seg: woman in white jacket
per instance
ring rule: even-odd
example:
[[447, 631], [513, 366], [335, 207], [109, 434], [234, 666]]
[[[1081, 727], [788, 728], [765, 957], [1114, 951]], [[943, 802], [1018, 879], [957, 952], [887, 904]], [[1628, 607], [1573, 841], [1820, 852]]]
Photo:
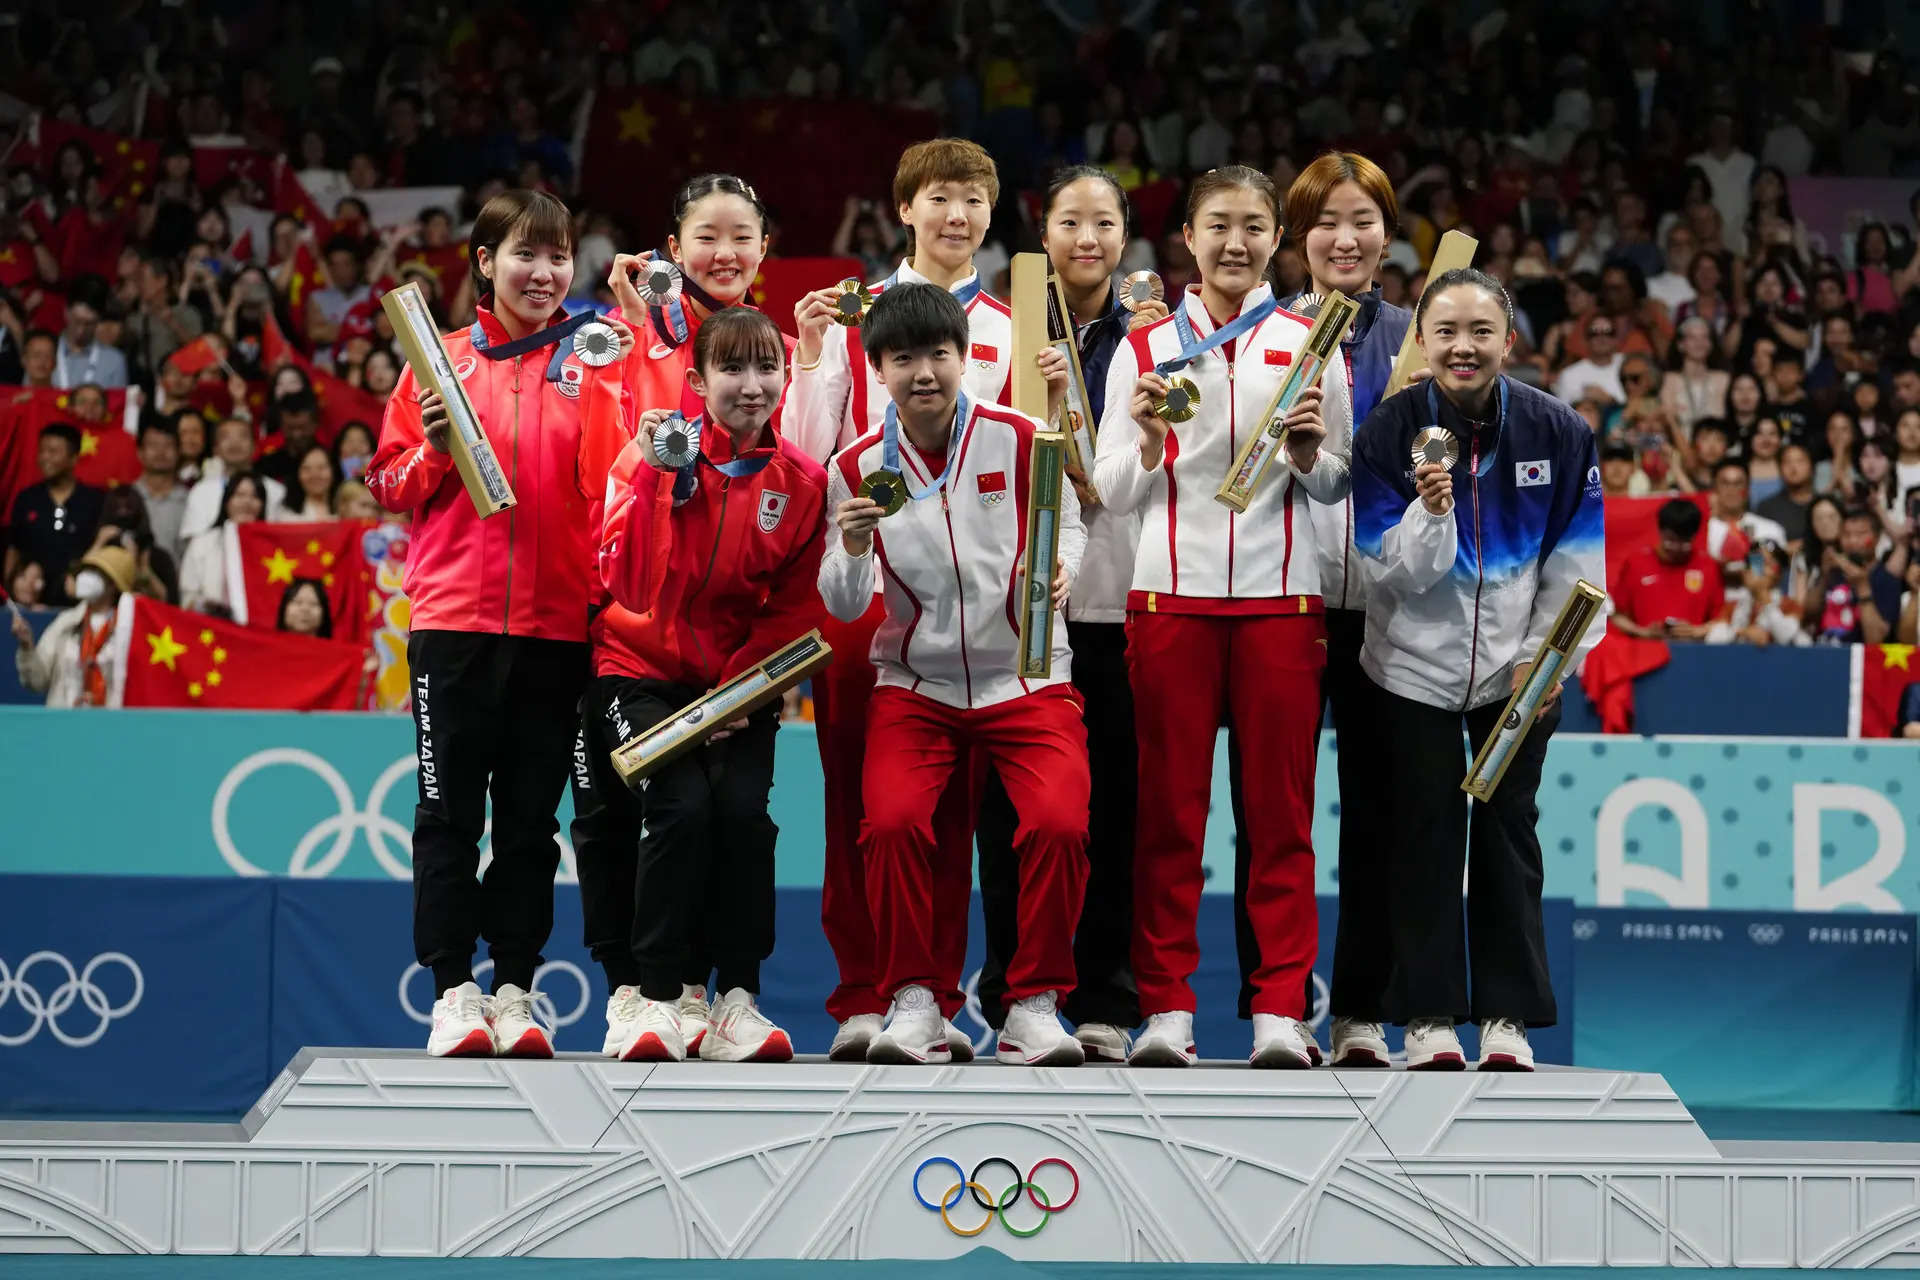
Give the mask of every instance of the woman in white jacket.
[[[1193, 183], [1185, 235], [1202, 278], [1164, 321], [1132, 332], [1111, 363], [1095, 466], [1094, 483], [1109, 511], [1141, 520], [1128, 607], [1128, 664], [1134, 694], [1142, 795], [1137, 817], [1133, 967], [1147, 1026], [1128, 1061], [1174, 1067], [1194, 1062], [1192, 974], [1198, 965], [1196, 925], [1215, 739], [1222, 722], [1235, 723], [1247, 777], [1246, 814], [1252, 848], [1246, 907], [1260, 959], [1252, 975], [1255, 1066], [1311, 1067], [1304, 995], [1317, 944], [1311, 828], [1315, 743], [1326, 649], [1318, 553], [1307, 504], [1338, 502], [1348, 491], [1348, 460], [1320, 443], [1351, 436], [1350, 398], [1343, 375], [1305, 393], [1286, 418], [1288, 441], [1242, 514], [1213, 497], [1304, 345], [1309, 323], [1278, 308], [1264, 277], [1281, 231], [1276, 188], [1259, 171], [1235, 165], [1208, 172]], [[1176, 424], [1155, 412], [1174, 373], [1198, 387], [1197, 412]]]
[[14, 610], [12, 628], [18, 646], [15, 660], [20, 682], [26, 689], [46, 694], [46, 706], [55, 708], [120, 706], [124, 672], [120, 669], [126, 646], [114, 644], [120, 597], [131, 590], [137, 568], [131, 552], [111, 544], [88, 551], [75, 578], [75, 593], [80, 603], [58, 615], [36, 642], [24, 615]]
[[181, 604], [184, 608], [224, 616], [230, 611], [226, 533], [226, 525], [246, 523], [264, 518], [269, 497], [262, 479], [248, 472], [232, 476], [227, 482], [219, 513], [213, 526], [195, 535], [189, 540], [180, 569]]

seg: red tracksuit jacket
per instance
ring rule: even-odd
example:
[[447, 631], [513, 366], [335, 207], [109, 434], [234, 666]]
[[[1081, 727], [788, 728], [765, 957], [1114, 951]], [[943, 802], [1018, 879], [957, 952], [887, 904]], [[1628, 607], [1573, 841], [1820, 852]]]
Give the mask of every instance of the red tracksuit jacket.
[[675, 475], [646, 463], [638, 440], [623, 449], [609, 476], [599, 558], [599, 579], [616, 603], [597, 617], [594, 630], [596, 674], [656, 679], [705, 688], [718, 686], [818, 624], [824, 612], [817, 590], [826, 488], [825, 470], [777, 432], [778, 413], [762, 437], [763, 446], [744, 456], [769, 458], [758, 473], [730, 478], [711, 465], [733, 459], [730, 437], [710, 425], [703, 440], [697, 492], [677, 507], [672, 500]]
[[[405, 369], [388, 402], [378, 447], [364, 480], [383, 508], [414, 517], [405, 578], [413, 629], [493, 633], [585, 642], [595, 540], [580, 470], [583, 428], [591, 417], [604, 430], [632, 432], [630, 402], [623, 392], [621, 362], [591, 369], [568, 353], [550, 382], [553, 346], [497, 361], [476, 353], [471, 329], [445, 336], [446, 349], [514, 491], [517, 506], [483, 521], [478, 517], [450, 457], [425, 444], [413, 371]], [[509, 336], [491, 312], [482, 308], [475, 323], [493, 344], [505, 344]]]

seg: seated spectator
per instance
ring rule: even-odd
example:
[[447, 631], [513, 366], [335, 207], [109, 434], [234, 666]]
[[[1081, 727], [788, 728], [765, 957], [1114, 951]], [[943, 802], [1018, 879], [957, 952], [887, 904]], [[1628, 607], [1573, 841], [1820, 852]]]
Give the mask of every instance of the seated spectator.
[[184, 410], [163, 420], [172, 425], [176, 435], [179, 457], [178, 477], [181, 483], [189, 488], [201, 478], [208, 454], [207, 420], [198, 414]]
[[1577, 403], [1590, 389], [1597, 389], [1615, 403], [1624, 402], [1627, 396], [1619, 375], [1623, 359], [1617, 348], [1615, 319], [1603, 314], [1596, 314], [1587, 321], [1585, 329], [1587, 355], [1561, 371], [1555, 383], [1555, 395], [1569, 403]]
[[299, 461], [316, 441], [319, 428], [319, 410], [317, 398], [309, 392], [289, 395], [275, 400], [269, 409], [267, 422], [269, 434], [261, 444], [257, 468], [263, 475], [288, 489], [294, 489]]
[[[213, 457], [208, 460], [202, 478], [190, 489], [182, 527], [182, 536], [189, 538], [214, 526], [220, 513], [229, 480], [234, 476], [253, 472], [256, 445], [252, 424], [236, 416], [221, 422], [215, 433]], [[280, 507], [285, 501], [286, 488], [278, 481], [264, 477], [268, 510]]]
[[1797, 542], [1804, 538], [1807, 511], [1815, 495], [1814, 468], [1809, 451], [1803, 445], [1789, 444], [1780, 450], [1778, 468], [1780, 487], [1772, 495], [1757, 503], [1755, 509], [1758, 514], [1778, 524], [1786, 533], [1786, 541]]
[[1681, 431], [1691, 433], [1696, 422], [1720, 415], [1724, 408], [1730, 374], [1723, 369], [1709, 328], [1704, 320], [1693, 318], [1682, 323], [1677, 331], [1676, 360], [1671, 371], [1661, 382], [1661, 402]]
[[57, 364], [58, 337], [46, 330], [34, 329], [25, 333], [21, 345], [22, 385], [31, 388], [52, 388]]
[[165, 420], [150, 418], [143, 422], [138, 435], [138, 452], [142, 468], [141, 477], [130, 487], [144, 502], [147, 521], [152, 531], [154, 545], [176, 560], [184, 544], [181, 529], [186, 513], [188, 489], [178, 479], [180, 452], [178, 435], [173, 425]]
[[[121, 341], [129, 359], [129, 380], [148, 383], [156, 376], [163, 362], [173, 352], [204, 333], [207, 326], [198, 311], [177, 297], [179, 276], [174, 259], [156, 250], [148, 250], [139, 257], [137, 308], [128, 316]], [[185, 156], [191, 166], [191, 152]]]
[[101, 343], [97, 338], [105, 289], [103, 280], [93, 277], [75, 283], [75, 291], [66, 305], [66, 325], [57, 343], [53, 384], [63, 390], [92, 383], [103, 388], [121, 388], [128, 384], [127, 360], [119, 350]]
[[1899, 488], [1892, 447], [1886, 439], [1868, 439], [1861, 442], [1858, 465], [1859, 491], [1850, 500], [1881, 513], [1881, 522], [1891, 538], [1897, 541], [1907, 535], [1911, 527], [1903, 494]]
[[274, 518], [283, 521], [327, 521], [335, 518], [335, 494], [341, 482], [341, 475], [330, 451], [317, 444], [309, 444], [301, 455], [294, 473], [295, 483], [288, 487], [283, 506], [274, 512]]
[[265, 519], [270, 498], [263, 479], [246, 473], [238, 473], [227, 480], [216, 524], [190, 538], [180, 572], [181, 605], [185, 608], [224, 617], [230, 616], [227, 551], [224, 526], [230, 522], [236, 525]]
[[1622, 561], [1612, 591], [1614, 606], [1613, 625], [1626, 635], [1669, 640], [1703, 640], [1725, 609], [1724, 586], [1719, 562], [1700, 545], [1702, 515], [1692, 500], [1675, 498], [1663, 504], [1658, 515], [1659, 540], [1656, 546], [1637, 549]]
[[1732, 454], [1730, 433], [1724, 420], [1716, 416], [1699, 420], [1692, 428], [1689, 452], [1686, 467], [1694, 491], [1703, 491], [1712, 488], [1715, 471], [1720, 461]]
[[19, 560], [36, 560], [49, 569], [45, 603], [63, 607], [72, 603], [65, 590], [64, 572], [90, 548], [99, 524], [103, 491], [80, 483], [74, 473], [82, 440], [79, 429], [68, 423], [51, 423], [39, 432], [36, 462], [43, 480], [21, 490], [14, 500], [10, 521], [10, 544], [6, 552], [7, 575]]
[[135, 573], [133, 556], [123, 548], [109, 546], [87, 551], [75, 576], [75, 594], [79, 602], [51, 622], [36, 643], [25, 617], [15, 613], [12, 628], [17, 647], [14, 660], [21, 685], [34, 692], [44, 692], [49, 708], [104, 707], [121, 705], [115, 693], [117, 652], [111, 643], [117, 622], [116, 612], [120, 596], [132, 589]]
[[7, 598], [23, 610], [38, 610], [46, 607], [47, 574], [38, 560], [23, 559], [13, 566], [7, 576], [6, 587]]
[[1707, 550], [1719, 562], [1737, 558], [1737, 547], [1729, 548], [1729, 536], [1737, 530], [1748, 546], [1771, 543], [1785, 547], [1789, 540], [1784, 529], [1776, 522], [1753, 513], [1749, 508], [1749, 477], [1746, 464], [1738, 458], [1723, 457], [1714, 466], [1710, 493]]
[[377, 502], [363, 483], [357, 480], [345, 480], [336, 492], [335, 501], [338, 518], [344, 520], [361, 520], [384, 521], [392, 518]]
[[1746, 442], [1745, 457], [1748, 466], [1750, 496], [1756, 506], [1777, 494], [1783, 486], [1782, 465], [1783, 436], [1775, 419], [1759, 418]]
[[1603, 493], [1605, 497], [1638, 497], [1647, 495], [1652, 489], [1650, 480], [1639, 468], [1637, 454], [1632, 445], [1623, 441], [1608, 441], [1599, 448], [1600, 466]]
[[1663, 306], [1647, 297], [1645, 278], [1638, 267], [1628, 262], [1609, 262], [1600, 273], [1601, 310], [1615, 320], [1617, 349], [1626, 354], [1645, 354], [1659, 362], [1667, 359], [1673, 335], [1673, 322]]
[[1871, 378], [1876, 371], [1877, 361], [1871, 352], [1860, 349], [1856, 344], [1856, 333], [1853, 321], [1844, 312], [1827, 315], [1821, 326], [1821, 354], [1808, 373], [1807, 389], [1817, 399], [1826, 394], [1826, 403], [1833, 403], [1836, 396], [1862, 378]]
[[1748, 446], [1762, 416], [1764, 408], [1764, 394], [1760, 379], [1750, 370], [1743, 369], [1734, 373], [1728, 382], [1727, 397], [1723, 417], [1728, 425], [1735, 452], [1747, 457]]
[[358, 480], [363, 476], [377, 445], [376, 435], [368, 425], [359, 421], [350, 421], [343, 426], [332, 447], [331, 456], [341, 478], [347, 480]]
[[1805, 625], [1818, 643], [1886, 643], [1900, 614], [1902, 583], [1884, 564], [1875, 561], [1874, 552], [1880, 533], [1878, 522], [1866, 511], [1856, 508], [1844, 511], [1838, 546], [1826, 546], [1821, 554], [1820, 573], [1812, 577], [1804, 603]]
[[1857, 475], [1856, 462], [1861, 433], [1853, 414], [1845, 409], [1836, 409], [1827, 415], [1822, 440], [1816, 445], [1810, 444], [1809, 449], [1816, 457], [1814, 485], [1820, 492], [1833, 492], [1846, 497], [1852, 493]]
[[278, 612], [277, 627], [279, 631], [330, 639], [334, 630], [330, 602], [322, 583], [312, 578], [296, 578], [284, 590]]
[[1878, 312], [1892, 315], [1898, 308], [1898, 300], [1893, 285], [1890, 265], [1891, 243], [1886, 225], [1878, 222], [1867, 222], [1860, 227], [1855, 240], [1855, 267], [1846, 277], [1847, 296], [1863, 314]]
[[103, 498], [100, 524], [92, 546], [119, 546], [135, 557], [135, 569], [132, 591], [166, 603], [176, 603], [178, 598], [178, 567], [173, 555], [155, 544], [143, 501], [131, 486], [109, 490]]
[[1695, 292], [1688, 279], [1689, 269], [1695, 253], [1695, 242], [1692, 230], [1685, 223], [1677, 222], [1668, 228], [1664, 243], [1664, 270], [1647, 278], [1647, 295], [1663, 304], [1671, 314], [1677, 315], [1680, 308], [1694, 298]]
[[1726, 584], [1727, 613], [1711, 627], [1705, 641], [1711, 644], [1733, 643], [1803, 645], [1810, 642], [1800, 625], [1800, 608], [1797, 602], [1790, 603], [1778, 588], [1789, 554], [1776, 542], [1762, 542], [1747, 549], [1746, 559], [1723, 563], [1722, 570]]
[[1809, 446], [1813, 444], [1811, 433], [1814, 420], [1812, 402], [1805, 389], [1805, 358], [1803, 353], [1791, 347], [1782, 347], [1774, 355], [1770, 380], [1769, 411], [1779, 422], [1788, 440]]
[[1901, 413], [1896, 421], [1894, 430], [1896, 483], [1903, 494], [1910, 490], [1920, 486], [1920, 410], [1908, 410]]
[[306, 335], [316, 352], [316, 362], [331, 369], [331, 348], [340, 336], [341, 326], [352, 309], [370, 298], [370, 292], [364, 280], [364, 260], [360, 244], [349, 236], [336, 234], [325, 244], [324, 257], [327, 286], [309, 294], [306, 306]]

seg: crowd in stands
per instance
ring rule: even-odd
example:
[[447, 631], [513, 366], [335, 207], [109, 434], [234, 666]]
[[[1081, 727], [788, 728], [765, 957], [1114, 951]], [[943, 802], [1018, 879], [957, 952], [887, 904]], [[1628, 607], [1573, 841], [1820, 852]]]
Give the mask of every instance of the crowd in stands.
[[[1572, 402], [1600, 436], [1607, 495], [1685, 497], [1700, 519], [1673, 513], [1615, 595], [1623, 630], [1671, 639], [1783, 644], [1913, 641], [1920, 576], [1920, 193], [1830, 244], [1796, 216], [1789, 184], [1808, 174], [1920, 179], [1920, 98], [1892, 6], [1779, 4], [1631, 2], [1613, 5], [1061, 0], [1048, 6], [965, 0], [911, 6], [868, 0], [781, 6], [604, 0], [549, 6], [116, 0], [101, 14], [47, 0], [24, 0], [0, 25], [0, 155], [0, 414], [37, 388], [65, 393], [30, 445], [38, 475], [6, 507], [6, 594], [23, 608], [68, 605], [80, 558], [111, 543], [136, 556], [136, 590], [215, 614], [226, 608], [223, 523], [379, 518], [360, 476], [400, 366], [377, 297], [400, 281], [421, 280], [449, 328], [472, 319], [463, 231], [481, 202], [511, 184], [578, 192], [588, 120], [604, 96], [651, 84], [693, 104], [718, 96], [856, 101], [926, 111], [993, 151], [1006, 191], [980, 264], [991, 285], [1011, 252], [1034, 247], [1030, 195], [1057, 165], [1088, 161], [1108, 167], [1134, 195], [1127, 269], [1153, 268], [1176, 290], [1194, 275], [1178, 226], [1185, 181], [1228, 161], [1260, 166], [1283, 188], [1318, 151], [1332, 145], [1374, 157], [1397, 185], [1401, 225], [1380, 283], [1388, 301], [1411, 304], [1441, 234], [1459, 228], [1480, 240], [1478, 264], [1510, 285], [1518, 307], [1515, 372]], [[582, 305], [611, 305], [603, 277], [614, 252], [647, 247], [664, 211], [574, 203]], [[832, 243], [775, 243], [782, 255], [846, 254], [882, 275], [904, 248], [884, 191], [851, 193]], [[254, 170], [207, 182], [196, 157], [213, 146], [278, 153], [299, 184], [275, 193]], [[139, 174], [84, 144], [39, 145], [49, 121], [157, 148], [154, 171]], [[395, 188], [446, 193], [388, 226], [374, 212]], [[791, 174], [749, 174], [778, 214], [783, 184], [823, 181], [798, 156]], [[1277, 257], [1283, 293], [1305, 281], [1297, 254]], [[705, 165], [727, 167], [725, 139], [704, 139]], [[312, 204], [304, 221], [285, 205], [291, 188]]]

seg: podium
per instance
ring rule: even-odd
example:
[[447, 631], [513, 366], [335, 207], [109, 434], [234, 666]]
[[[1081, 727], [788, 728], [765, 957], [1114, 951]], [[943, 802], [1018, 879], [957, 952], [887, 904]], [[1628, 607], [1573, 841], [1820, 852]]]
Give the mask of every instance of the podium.
[[1714, 1145], [1658, 1075], [1549, 1067], [1531, 1075], [1365, 1071], [1258, 1072], [1227, 1062], [1184, 1070], [872, 1067], [802, 1059], [794, 1064], [623, 1064], [575, 1054], [551, 1061], [431, 1060], [416, 1052], [313, 1048], [301, 1052], [239, 1124], [0, 1123], [0, 1252], [845, 1259], [945, 1259], [987, 1245], [1015, 1259], [1129, 1262], [1868, 1267], [1920, 1265], [1920, 1146], [1791, 1142]]

